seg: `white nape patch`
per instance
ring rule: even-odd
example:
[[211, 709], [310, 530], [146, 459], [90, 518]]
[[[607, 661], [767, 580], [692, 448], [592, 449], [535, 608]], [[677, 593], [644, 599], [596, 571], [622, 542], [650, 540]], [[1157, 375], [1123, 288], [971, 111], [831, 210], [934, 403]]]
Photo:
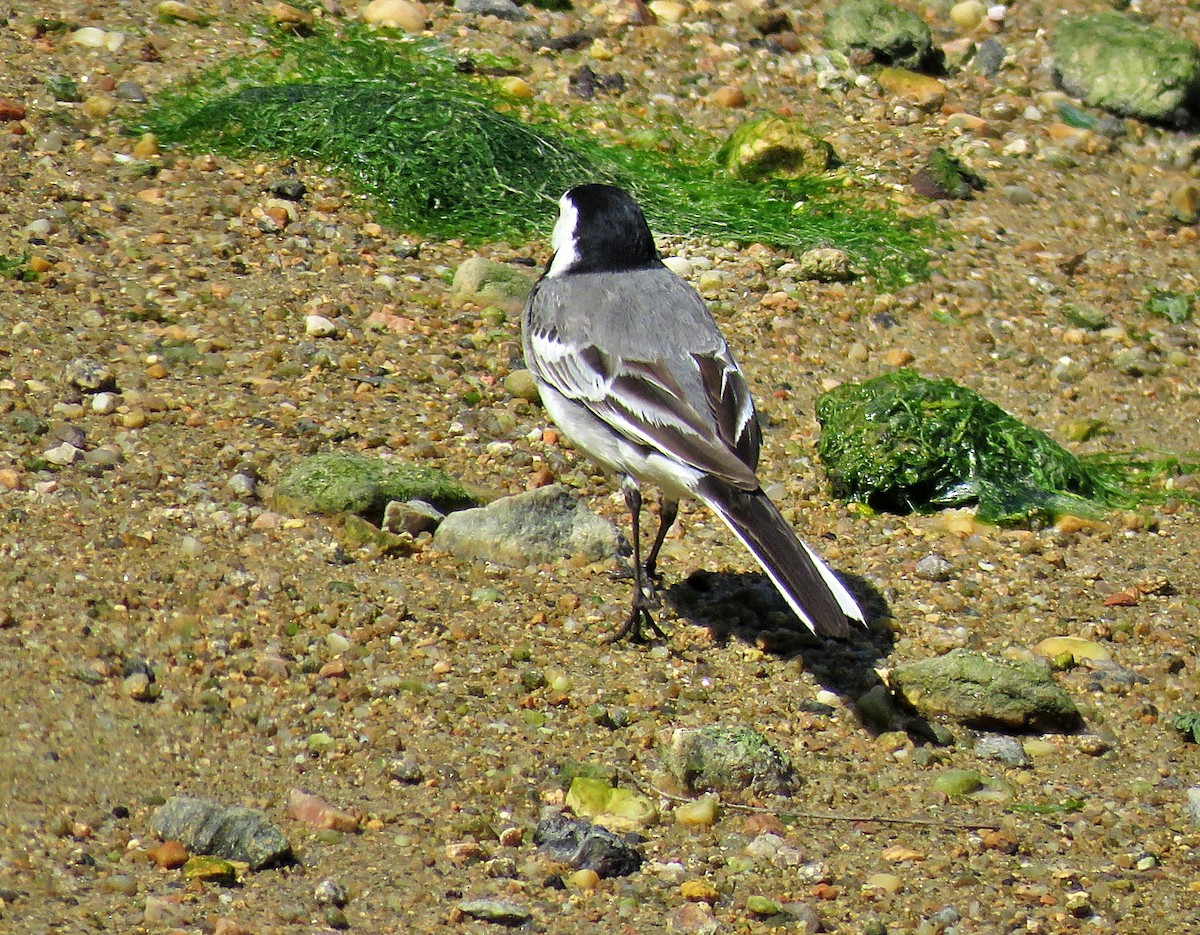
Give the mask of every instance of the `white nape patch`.
[[551, 244], [554, 255], [546, 276], [553, 277], [567, 273], [579, 258], [576, 243], [576, 226], [578, 222], [578, 211], [566, 193], [565, 193], [559, 201], [559, 215], [552, 233]]

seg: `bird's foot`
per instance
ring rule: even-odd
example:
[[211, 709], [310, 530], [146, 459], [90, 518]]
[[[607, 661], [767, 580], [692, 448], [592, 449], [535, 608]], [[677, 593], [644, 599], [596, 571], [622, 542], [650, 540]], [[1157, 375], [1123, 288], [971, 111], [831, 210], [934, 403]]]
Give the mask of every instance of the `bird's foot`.
[[667, 636], [654, 620], [650, 607], [647, 603], [636, 601], [629, 615], [619, 630], [613, 635], [604, 641], [608, 643], [615, 643], [627, 638], [632, 642], [640, 644], [649, 641], [642, 627], [647, 627], [660, 639], [666, 642]]
[[[628, 580], [636, 577], [633, 565], [618, 561], [617, 565], [610, 573], [615, 580]], [[663, 575], [655, 566], [648, 563], [643, 567], [643, 576], [652, 583], [655, 587], [660, 586], [663, 580]]]

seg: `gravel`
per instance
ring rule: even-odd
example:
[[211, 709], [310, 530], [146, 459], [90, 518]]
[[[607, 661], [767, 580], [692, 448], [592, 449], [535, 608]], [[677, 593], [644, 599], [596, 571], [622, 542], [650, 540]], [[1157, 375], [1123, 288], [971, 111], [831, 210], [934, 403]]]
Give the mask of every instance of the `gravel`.
[[[432, 243], [381, 228], [363, 201], [317, 165], [170, 152], [123, 133], [147, 98], [229, 55], [262, 48], [238, 4], [174, 5], [162, 19], [151, 0], [65, 0], [52, 11], [69, 29], [13, 11], [0, 35], [5, 101], [0, 102], [0, 255], [25, 258], [38, 280], [0, 279], [0, 881], [0, 928], [23, 931], [144, 930], [428, 932], [522, 924], [529, 931], [743, 931], [769, 909], [797, 930], [899, 932], [1189, 931], [1200, 899], [1194, 751], [1168, 721], [1196, 709], [1200, 519], [1180, 501], [1034, 531], [991, 529], [962, 514], [875, 515], [831, 501], [815, 458], [814, 397], [836, 381], [869, 378], [901, 362], [966, 385], [1056, 438], [1089, 419], [1104, 426], [1074, 451], [1196, 448], [1198, 328], [1146, 313], [1152, 290], [1195, 293], [1197, 228], [1173, 219], [1172, 199], [1197, 173], [1196, 135], [1118, 120], [1064, 131], [1045, 63], [1054, 18], [1089, 4], [1016, 4], [984, 23], [985, 66], [945, 75], [946, 103], [929, 113], [895, 99], [819, 45], [828, 1], [788, 10], [792, 29], [763, 38], [739, 3], [666, 9], [662, 26], [626, 31], [627, 6], [547, 13], [519, 25], [430, 6], [431, 29], [457, 52], [512, 55], [541, 104], [585, 107], [587, 124], [618, 138], [651, 123], [727, 134], [752, 113], [787, 111], [823, 133], [855, 176], [946, 229], [930, 280], [884, 293], [873, 281], [798, 282], [773, 250], [674, 239], [663, 248], [687, 258], [751, 381], [767, 427], [762, 475], [787, 516], [867, 598], [876, 623], [852, 644], [819, 646], [796, 631], [725, 529], [693, 504], [663, 548], [665, 648], [603, 644], [623, 616], [629, 589], [606, 560], [507, 568], [437, 552], [423, 533], [407, 549], [362, 553], [343, 547], [338, 520], [272, 509], [268, 495], [284, 466], [317, 453], [365, 454], [432, 466], [499, 495], [562, 482], [624, 529], [621, 498], [566, 445], [511, 374], [521, 368], [516, 321], [452, 294], [452, 272], [474, 255], [530, 273], [547, 258], [547, 244]], [[754, 728], [789, 759], [799, 779], [792, 796], [718, 805], [712, 822], [661, 822], [627, 843], [645, 860], [624, 878], [564, 875], [532, 842], [542, 809], [563, 804], [562, 766], [593, 763], [672, 810], [651, 784], [671, 732], [722, 722]], [[1028, 767], [988, 757], [955, 722], [875, 734], [855, 716], [857, 699], [880, 690], [878, 670], [964, 648], [1026, 662], [1042, 640], [1066, 635], [1104, 646], [1113, 667], [1068, 666], [1052, 676], [1082, 712], [1086, 733], [1025, 737]], [[293, 845], [296, 867], [241, 872], [237, 890], [155, 865], [152, 815], [177, 794], [264, 814]], [[908, 187], [936, 144], [989, 181], [968, 200], [928, 204]], [[288, 792], [298, 786], [358, 818], [361, 834], [314, 828], [287, 817]], [[591, 60], [624, 77], [626, 91], [572, 103], [566, 77]], [[1155, 24], [1196, 36], [1200, 23], [1189, 5], [1143, 0]], [[922, 5], [939, 44], [956, 36], [942, 5]], [[571, 41], [539, 54], [521, 40], [535, 31]], [[950, 769], [980, 777], [946, 794], [936, 781]], [[344, 908], [313, 894], [323, 879], [345, 890]]]

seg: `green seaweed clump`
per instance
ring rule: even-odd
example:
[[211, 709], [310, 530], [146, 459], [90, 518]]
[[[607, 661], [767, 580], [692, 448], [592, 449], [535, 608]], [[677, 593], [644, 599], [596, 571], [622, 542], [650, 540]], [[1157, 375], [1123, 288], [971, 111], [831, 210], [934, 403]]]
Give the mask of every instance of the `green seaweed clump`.
[[372, 33], [347, 22], [337, 34], [323, 27], [304, 37], [273, 33], [263, 54], [236, 57], [159, 96], [135, 132], [154, 132], [162, 145], [241, 156], [266, 153], [315, 162], [341, 173], [355, 189], [371, 197], [380, 220], [401, 229], [476, 242], [503, 239], [519, 242], [546, 228], [561, 192], [584, 181], [602, 181], [627, 187], [643, 205], [657, 233], [706, 237], [716, 241], [761, 242], [798, 252], [822, 245], [843, 249], [885, 285], [912, 282], [926, 276], [931, 224], [853, 202], [825, 180], [808, 177], [757, 184], [729, 178], [720, 171], [703, 139], [694, 146], [696, 161], [665, 162], [653, 154], [586, 136], [561, 114], [505, 96], [481, 73], [488, 59], [460, 58], [436, 41]]
[[1132, 496], [1117, 483], [1125, 475], [1117, 465], [1093, 462], [1072, 455], [1042, 432], [1027, 426], [985, 398], [946, 379], [930, 380], [906, 368], [857, 384], [845, 384], [820, 396], [816, 413], [823, 430], [817, 448], [838, 497], [865, 503], [875, 509], [904, 513], [978, 504], [978, 519], [995, 525], [1022, 526], [1066, 514], [1098, 519], [1105, 507], [1131, 502]]

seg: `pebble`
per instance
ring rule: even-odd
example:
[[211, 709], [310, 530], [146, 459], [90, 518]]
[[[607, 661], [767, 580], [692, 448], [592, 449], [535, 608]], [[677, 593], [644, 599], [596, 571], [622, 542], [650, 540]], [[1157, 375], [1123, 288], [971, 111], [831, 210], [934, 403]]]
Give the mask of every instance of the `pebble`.
[[146, 851], [146, 856], [157, 866], [164, 869], [174, 869], [183, 865], [188, 858], [188, 853], [181, 843], [174, 840], [168, 840]]
[[1014, 768], [1025, 768], [1031, 765], [1030, 758], [1021, 743], [1014, 738], [1006, 735], [990, 734], [984, 734], [977, 739], [974, 749], [976, 754], [982, 758], [995, 760], [1006, 766]]
[[945, 582], [951, 578], [953, 571], [953, 565], [938, 553], [930, 553], [917, 562], [914, 569], [918, 578], [933, 582]]
[[892, 895], [897, 893], [903, 888], [903, 881], [898, 875], [884, 872], [871, 874], [863, 884], [864, 889], [874, 889]]
[[[91, 357], [79, 357], [68, 362], [63, 369], [63, 378], [65, 382], [85, 392], [96, 393], [111, 391], [116, 389], [116, 379], [113, 371], [107, 363]], [[47, 234], [49, 225], [47, 220]]]
[[105, 415], [113, 413], [118, 405], [119, 397], [116, 393], [105, 391], [96, 393], [92, 400], [91, 409], [98, 414]]
[[346, 889], [334, 880], [327, 878], [320, 881], [314, 891], [314, 899], [317, 904], [323, 906], [331, 906], [342, 908], [348, 903], [349, 899]]
[[134, 672], [123, 679], [121, 686], [122, 693], [133, 700], [148, 702], [157, 699], [159, 692], [158, 686], [147, 672]]
[[985, 5], [979, 0], [964, 0], [964, 2], [956, 3], [949, 11], [949, 19], [960, 32], [967, 33], [976, 29], [984, 19], [987, 12]]
[[984, 784], [982, 776], [974, 770], [958, 769], [950, 769], [944, 771], [935, 778], [932, 784], [933, 791], [952, 797], [965, 795], [981, 790]]
[[894, 367], [903, 367], [913, 362], [916, 358], [908, 349], [892, 348], [885, 353], [885, 360], [888, 365]]
[[337, 325], [331, 320], [323, 316], [313, 314], [305, 316], [304, 322], [306, 335], [313, 337], [330, 337], [336, 335], [338, 330]]
[[680, 894], [686, 901], [693, 902], [715, 903], [719, 899], [720, 893], [714, 885], [706, 880], [689, 880], [682, 883], [679, 888]]
[[726, 86], [716, 90], [712, 96], [713, 102], [720, 107], [731, 109], [744, 107], [748, 102], [747, 96], [742, 88], [735, 86]]
[[505, 926], [522, 926], [532, 918], [531, 912], [518, 904], [509, 901], [488, 899], [462, 900], [456, 908], [465, 916]]
[[677, 823], [692, 827], [710, 827], [715, 823], [718, 811], [718, 798], [713, 795], [703, 795], [692, 801], [679, 805], [674, 810], [674, 816]]
[[419, 32], [423, 30], [428, 19], [428, 10], [424, 4], [413, 0], [373, 0], [362, 10], [363, 21], [371, 25], [397, 28], [407, 32]]
[[70, 466], [82, 457], [83, 453], [76, 447], [68, 442], [64, 442], [43, 452], [43, 458], [50, 463], [59, 466]]
[[662, 262], [669, 269], [678, 276], [684, 279], [690, 279], [694, 273], [694, 267], [691, 261], [684, 257], [674, 256], [664, 257]]
[[177, 0], [163, 0], [156, 7], [156, 15], [161, 19], [167, 21], [177, 20], [191, 23], [197, 25], [204, 25], [209, 21], [210, 17], [195, 8]]
[[671, 24], [676, 24], [682, 21], [687, 12], [686, 5], [676, 0], [654, 0], [648, 4], [650, 10], [660, 23]]

